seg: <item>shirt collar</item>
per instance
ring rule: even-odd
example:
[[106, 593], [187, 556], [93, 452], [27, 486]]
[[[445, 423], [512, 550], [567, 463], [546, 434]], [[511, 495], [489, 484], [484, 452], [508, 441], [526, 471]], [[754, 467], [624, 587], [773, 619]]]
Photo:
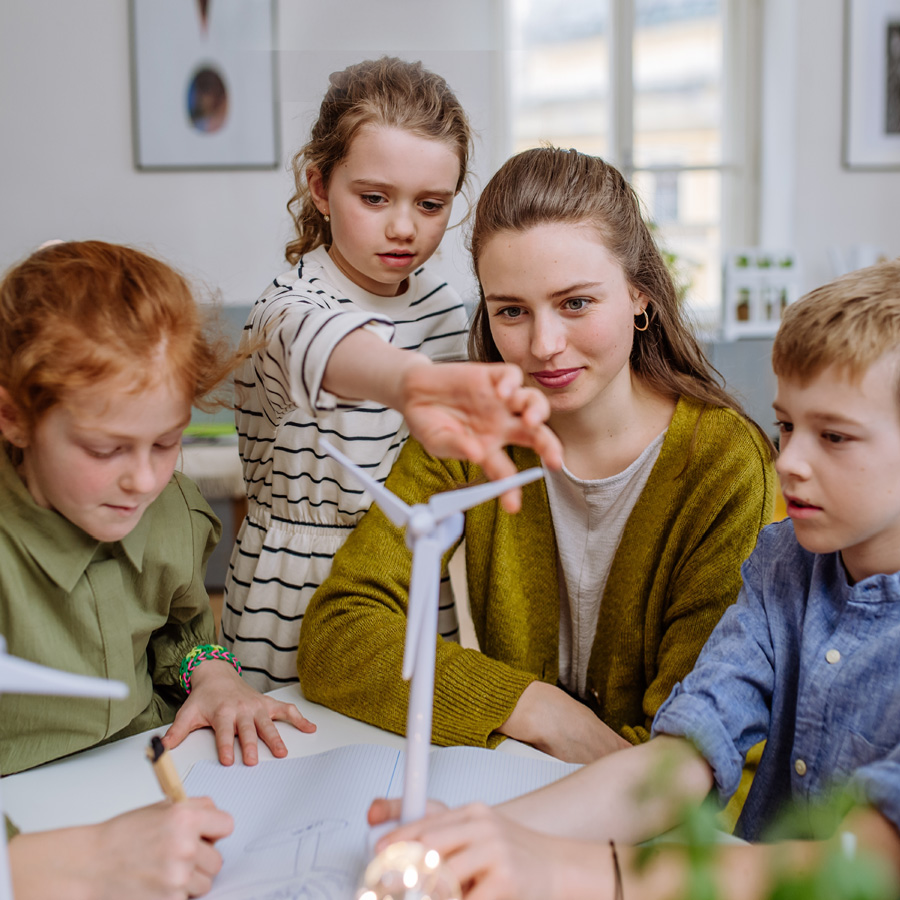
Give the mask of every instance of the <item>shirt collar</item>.
[[879, 573], [865, 578], [853, 585], [848, 587], [848, 592], [851, 600], [870, 603], [895, 603], [900, 602], [900, 573], [881, 574]]
[[8, 531], [21, 551], [31, 556], [40, 568], [63, 590], [71, 592], [102, 547], [108, 547], [114, 555], [116, 546], [120, 546], [124, 555], [139, 573], [142, 569], [143, 557], [151, 525], [152, 505], [143, 515], [135, 528], [121, 540], [112, 544], [103, 544], [54, 510], [43, 508], [36, 503], [6, 454], [0, 448], [0, 506], [3, 529]]
[[827, 592], [840, 599], [841, 604], [854, 603], [900, 603], [900, 572], [874, 574], [852, 584], [839, 551], [816, 555], [815, 559], [820, 579]]

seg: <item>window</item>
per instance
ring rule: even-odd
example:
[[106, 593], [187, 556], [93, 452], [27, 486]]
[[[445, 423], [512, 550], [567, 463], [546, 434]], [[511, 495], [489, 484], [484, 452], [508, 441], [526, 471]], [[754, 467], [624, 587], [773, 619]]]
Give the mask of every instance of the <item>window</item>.
[[670, 170], [658, 172], [654, 180], [654, 187], [652, 208], [654, 212], [653, 217], [654, 222], [662, 226], [672, 223], [678, 223], [679, 173]]
[[602, 156], [620, 168], [634, 186], [662, 245], [676, 256], [680, 281], [686, 285], [689, 308], [702, 330], [715, 331], [720, 321], [722, 248], [755, 243], [755, 221], [748, 195], [755, 182], [753, 140], [756, 131], [753, 80], [748, 76], [758, 43], [754, 39], [758, 2], [746, 0], [507, 0], [510, 47], [509, 95], [512, 152], [547, 142]]

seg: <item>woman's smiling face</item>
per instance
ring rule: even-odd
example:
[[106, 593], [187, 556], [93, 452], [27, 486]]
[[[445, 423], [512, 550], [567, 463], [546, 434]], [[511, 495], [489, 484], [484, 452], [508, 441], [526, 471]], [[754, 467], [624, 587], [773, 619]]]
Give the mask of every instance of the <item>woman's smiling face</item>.
[[634, 318], [648, 305], [645, 298], [631, 290], [622, 267], [603, 244], [596, 230], [588, 224], [547, 223], [519, 232], [499, 232], [485, 243], [478, 262], [478, 273], [485, 298], [492, 338], [505, 362], [518, 364], [526, 374], [526, 385], [537, 387], [547, 395], [553, 415], [584, 410], [616, 400], [621, 391], [630, 390], [631, 372], [629, 363], [634, 333]]

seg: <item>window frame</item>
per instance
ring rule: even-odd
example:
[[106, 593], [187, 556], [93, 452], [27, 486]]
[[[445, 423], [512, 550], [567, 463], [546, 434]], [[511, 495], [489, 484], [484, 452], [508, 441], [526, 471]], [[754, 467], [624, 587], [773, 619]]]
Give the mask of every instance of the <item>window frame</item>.
[[[631, 182], [637, 173], [718, 172], [722, 178], [719, 214], [721, 249], [755, 246], [759, 241], [760, 218], [761, 101], [763, 0], [721, 0], [723, 17], [722, 158], [718, 164], [634, 166], [634, 109], [633, 52], [635, 33], [635, 0], [608, 0], [610, 13], [609, 48], [610, 109], [609, 114], [609, 160]], [[504, 51], [500, 83], [502, 87], [498, 120], [504, 138], [496, 143], [502, 156], [497, 165], [510, 156], [513, 147], [512, 54], [515, 49], [512, 31], [512, 0], [497, 0], [499, 25], [504, 38]]]

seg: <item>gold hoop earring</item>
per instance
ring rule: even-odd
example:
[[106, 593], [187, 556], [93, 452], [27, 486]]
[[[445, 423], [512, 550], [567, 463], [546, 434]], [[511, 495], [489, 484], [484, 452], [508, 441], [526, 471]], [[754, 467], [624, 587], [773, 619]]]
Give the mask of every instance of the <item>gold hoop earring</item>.
[[636, 331], [642, 332], [646, 331], [649, 326], [649, 316], [646, 309], [641, 310], [641, 313], [644, 317], [644, 322], [643, 327], [639, 327], [637, 323], [639, 316], [635, 316], [635, 322], [634, 326]]

